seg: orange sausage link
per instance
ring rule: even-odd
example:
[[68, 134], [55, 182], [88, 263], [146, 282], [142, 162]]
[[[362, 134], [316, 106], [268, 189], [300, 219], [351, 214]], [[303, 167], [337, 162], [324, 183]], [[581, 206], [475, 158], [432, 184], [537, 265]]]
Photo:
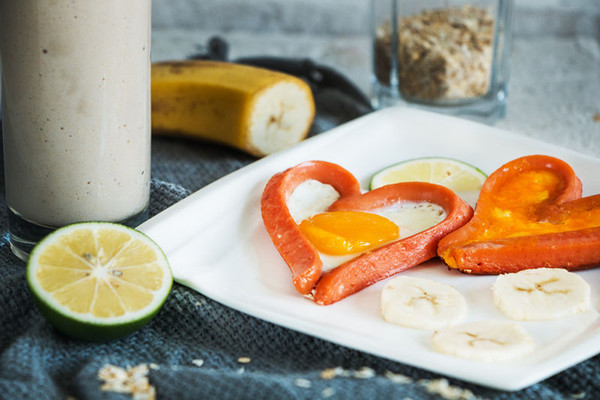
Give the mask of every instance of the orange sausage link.
[[500, 274], [517, 272], [524, 269], [541, 268], [564, 268], [572, 271], [586, 269], [600, 264], [600, 227], [549, 234], [500, 239], [471, 243], [455, 248], [452, 255], [456, 263], [463, 272], [478, 274]]
[[[525, 269], [544, 267], [554, 267], [575, 270], [587, 268], [600, 264], [600, 195], [581, 198], [582, 190], [581, 182], [571, 167], [560, 159], [542, 155], [533, 155], [510, 161], [491, 174], [483, 186], [473, 218], [468, 224], [445, 237], [439, 242], [438, 253], [449, 267], [468, 273], [481, 274], [495, 274], [515, 272]], [[514, 193], [515, 200], [510, 207], [498, 202], [504, 184], [530, 173], [546, 173], [555, 177], [557, 183], [548, 190], [549, 196], [528, 208], [514, 211], [521, 193]], [[531, 184], [522, 184], [522, 195], [530, 196], [536, 182], [532, 180]], [[514, 216], [505, 219], [497, 218], [498, 209], [503, 207]]]
[[293, 219], [286, 204], [288, 199], [296, 187], [310, 178], [332, 186], [343, 197], [361, 193], [359, 183], [353, 175], [339, 165], [323, 161], [307, 161], [273, 176], [269, 181], [264, 189], [261, 201], [261, 212], [263, 221], [267, 231], [273, 243], [292, 272], [292, 281], [297, 291], [303, 294], [310, 294], [321, 276], [322, 262], [314, 245], [306, 239]]
[[472, 217], [473, 209], [449, 189], [435, 184], [416, 182], [408, 182], [384, 186], [364, 194], [341, 198], [330, 207], [329, 211], [344, 210], [367, 211], [404, 201], [428, 202], [440, 205], [445, 210], [447, 217], [437, 225], [411, 236], [386, 245], [373, 251], [364, 254], [324, 273], [316, 287], [314, 298], [318, 304], [327, 305], [334, 303], [379, 281], [424, 262], [436, 256], [438, 241], [447, 234], [462, 226]]

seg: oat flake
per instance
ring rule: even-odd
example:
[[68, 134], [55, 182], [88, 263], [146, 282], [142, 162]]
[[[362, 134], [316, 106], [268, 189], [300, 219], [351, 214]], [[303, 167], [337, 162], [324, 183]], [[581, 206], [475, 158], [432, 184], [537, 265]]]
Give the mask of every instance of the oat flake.
[[311, 381], [307, 379], [302, 378], [298, 378], [294, 380], [294, 385], [298, 387], [305, 388], [310, 388], [312, 385]]
[[204, 362], [204, 360], [200, 359], [195, 359], [191, 361], [193, 362], [192, 363], [197, 366], [199, 367], [203, 366]]
[[127, 369], [108, 364], [98, 371], [98, 378], [104, 382], [100, 387], [102, 391], [107, 391], [126, 394], [130, 394], [134, 400], [156, 400], [156, 389], [150, 384], [147, 375], [149, 371], [147, 364], [141, 364], [134, 367], [127, 367]]
[[384, 376], [389, 380], [394, 383], [403, 384], [409, 384], [413, 382], [413, 379], [405, 375], [401, 374], [394, 373], [390, 371], [385, 371]]
[[447, 379], [441, 378], [440, 379], [430, 380], [420, 380], [419, 383], [424, 386], [429, 393], [439, 394], [441, 396], [445, 399], [452, 400], [473, 400], [477, 398], [474, 395], [470, 390], [461, 388], [457, 386], [450, 385]]

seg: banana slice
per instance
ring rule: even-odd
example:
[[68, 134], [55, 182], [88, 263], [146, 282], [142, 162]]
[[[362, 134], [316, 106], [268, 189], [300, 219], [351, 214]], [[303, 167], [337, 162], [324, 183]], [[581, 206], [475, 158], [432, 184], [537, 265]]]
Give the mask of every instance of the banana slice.
[[390, 281], [384, 288], [382, 292], [380, 308], [383, 318], [388, 322], [395, 324], [418, 329], [432, 330], [452, 325], [458, 322], [465, 316], [467, 308], [464, 297], [455, 289], [451, 286], [427, 279], [413, 277], [401, 276]]
[[588, 311], [591, 307], [591, 290], [589, 284], [579, 276], [564, 269], [544, 268], [525, 270], [516, 273], [499, 275], [492, 287], [494, 302], [500, 311], [510, 318], [523, 321], [532, 320], [546, 320], [555, 319]]
[[433, 333], [431, 340], [432, 347], [442, 353], [470, 360], [486, 362], [505, 362], [525, 355], [533, 351], [535, 344], [533, 339], [526, 330], [515, 322], [493, 321], [480, 321], [456, 326], [444, 328]]

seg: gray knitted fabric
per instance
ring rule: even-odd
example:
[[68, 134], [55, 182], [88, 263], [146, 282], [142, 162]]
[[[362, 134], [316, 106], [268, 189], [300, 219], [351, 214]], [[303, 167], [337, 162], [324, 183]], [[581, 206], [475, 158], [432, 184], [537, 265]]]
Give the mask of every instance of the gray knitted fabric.
[[[0, 208], [0, 226], [2, 230], [0, 247], [0, 399], [126, 399], [132, 396], [102, 390], [97, 371], [107, 364], [123, 367], [145, 364], [153, 365], [148, 374], [150, 384], [156, 388], [157, 399], [389, 399], [441, 399], [426, 382], [445, 378], [429, 372], [346, 348], [257, 319], [226, 307], [184, 286], [176, 283], [162, 310], [150, 324], [128, 337], [106, 343], [88, 343], [71, 339], [55, 331], [39, 313], [32, 303], [25, 279], [25, 264], [12, 255], [8, 242], [3, 183]], [[211, 182], [253, 161], [252, 157], [219, 145], [177, 139], [155, 138], [153, 142], [152, 194], [150, 210], [151, 216]], [[600, 358], [595, 357], [543, 382], [518, 392], [502, 392], [450, 379], [450, 385], [469, 390], [476, 398], [497, 399], [600, 399]], [[321, 107], [314, 126], [315, 134], [365, 111], [331, 105], [332, 113], [325, 113]], [[323, 379], [321, 371], [341, 366], [334, 379]], [[341, 101], [330, 94], [318, 94], [318, 101]], [[393, 379], [390, 373], [403, 375], [411, 379]], [[469, 398], [469, 392], [462, 391], [457, 398]], [[249, 362], [241, 364], [240, 357], [247, 357]]]

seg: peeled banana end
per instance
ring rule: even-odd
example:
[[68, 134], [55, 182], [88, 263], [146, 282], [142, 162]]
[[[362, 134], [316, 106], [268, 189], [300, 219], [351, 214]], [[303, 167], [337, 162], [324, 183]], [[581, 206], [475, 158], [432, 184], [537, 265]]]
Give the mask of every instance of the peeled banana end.
[[250, 153], [257, 156], [264, 156], [285, 149], [302, 141], [308, 134], [315, 115], [314, 101], [310, 88], [303, 82], [299, 80], [286, 80], [274, 84], [261, 91], [255, 98], [250, 111], [250, 115], [248, 120], [246, 150]]

